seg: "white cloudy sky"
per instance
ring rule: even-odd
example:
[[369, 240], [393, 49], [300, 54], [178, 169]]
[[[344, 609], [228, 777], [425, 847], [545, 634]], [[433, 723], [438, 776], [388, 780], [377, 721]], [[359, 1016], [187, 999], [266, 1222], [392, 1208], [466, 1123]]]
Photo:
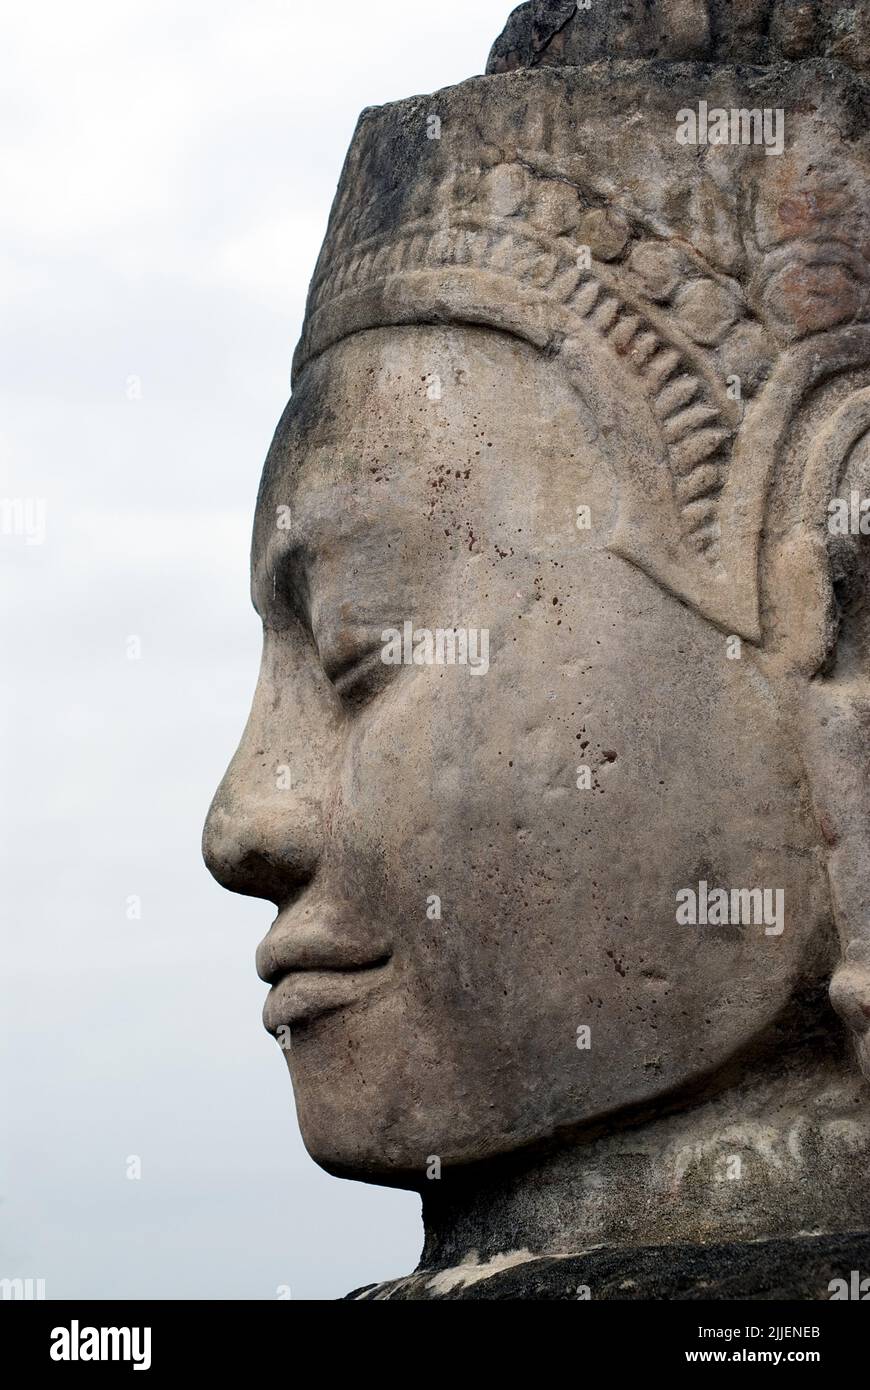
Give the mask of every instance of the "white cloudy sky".
[[[258, 1021], [265, 988], [254, 975], [253, 950], [270, 922], [269, 905], [222, 893], [199, 861], [201, 819], [249, 709], [260, 639], [247, 594], [248, 535], [260, 466], [285, 398], [305, 294], [346, 147], [361, 107], [437, 88], [481, 71], [511, 0], [326, 0], [0, 0], [0, 499], [46, 499], [46, 543], [32, 546], [4, 522], [2, 832], [4, 1069], [0, 1082], [0, 1277], [45, 1277], [48, 1297], [271, 1298], [283, 1283], [298, 1297], [330, 1297], [414, 1267], [421, 1242], [415, 1197], [328, 1178], [306, 1157], [297, 1132], [284, 1061]], [[142, 1181], [127, 1181], [125, 1160], [141, 1156]], [[127, 921], [126, 899], [141, 896], [142, 920]], [[142, 660], [126, 660], [129, 636], [141, 638]], [[132, 377], [141, 381], [141, 399], [127, 399]]]

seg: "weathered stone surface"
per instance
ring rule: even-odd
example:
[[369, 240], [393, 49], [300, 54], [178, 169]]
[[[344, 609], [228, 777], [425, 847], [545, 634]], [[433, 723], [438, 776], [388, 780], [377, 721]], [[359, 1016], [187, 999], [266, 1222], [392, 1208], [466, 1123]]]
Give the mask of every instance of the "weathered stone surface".
[[623, 1250], [599, 1250], [580, 1255], [555, 1258], [528, 1257], [490, 1267], [475, 1262], [436, 1274], [422, 1273], [353, 1291], [346, 1298], [352, 1301], [490, 1301], [513, 1300], [598, 1302], [617, 1301], [829, 1300], [843, 1283], [850, 1287], [851, 1271], [870, 1268], [870, 1235], [809, 1236], [755, 1243], [746, 1242], [705, 1246], [679, 1244]]
[[865, 0], [624, 0], [604, 4], [592, 0], [587, 10], [565, 0], [535, 0], [517, 7], [491, 52], [487, 72], [501, 72], [540, 65], [581, 66], [603, 59], [632, 58], [769, 64], [817, 56], [831, 57], [862, 72], [870, 66], [870, 8]]
[[[286, 1049], [305, 1144], [330, 1173], [419, 1190], [427, 1232], [420, 1273], [394, 1296], [564, 1296], [591, 1260], [608, 1297], [635, 1271], [643, 1289], [660, 1266], [661, 1296], [819, 1296], [829, 1264], [870, 1226], [870, 755], [870, 621], [867, 541], [860, 528], [833, 531], [831, 502], [868, 496], [870, 479], [870, 270], [866, 30], [860, 5], [674, 4], [521, 7], [494, 51], [490, 75], [362, 114], [340, 181], [294, 361], [294, 391], [266, 461], [253, 536], [253, 590], [266, 638], [251, 718], [209, 815], [204, 852], [225, 886], [273, 900], [279, 913], [257, 956], [271, 989], [264, 1021]], [[681, 918], [677, 905], [703, 888], [748, 914], [737, 922]], [[723, 143], [685, 144], [687, 111], [709, 136], [710, 113], [723, 113]], [[453, 1274], [473, 1261], [516, 1271], [467, 1286]], [[788, 1276], [796, 1237], [820, 1238]]]

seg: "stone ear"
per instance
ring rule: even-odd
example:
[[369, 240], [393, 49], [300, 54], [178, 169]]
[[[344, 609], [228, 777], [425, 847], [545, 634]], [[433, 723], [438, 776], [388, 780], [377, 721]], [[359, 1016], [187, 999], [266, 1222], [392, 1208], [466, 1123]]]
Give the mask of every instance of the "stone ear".
[[[721, 417], [732, 433], [722, 430], [720, 488], [709, 500], [715, 520], [715, 564], [706, 566], [680, 538], [663, 506], [654, 526], [649, 522], [653, 493], [640, 468], [622, 480], [624, 498], [612, 548], [635, 563], [711, 621], [759, 646], [783, 671], [812, 677], [829, 663], [839, 630], [835, 588], [839, 575], [828, 527], [829, 507], [861, 438], [870, 430], [870, 389], [855, 391], [804, 444], [800, 417], [806, 401], [837, 376], [865, 369], [870, 360], [870, 328], [863, 326], [826, 333], [823, 352], [816, 337], [792, 346], [780, 356], [767, 383], [738, 424]], [[672, 475], [678, 485], [685, 464], [672, 458]], [[707, 425], [701, 430], [702, 440], [712, 432]]]
[[[867, 847], [870, 842], [870, 534], [859, 527], [862, 514], [854, 499], [867, 491], [868, 456], [862, 442], [870, 435], [870, 387], [856, 391], [840, 403], [813, 437], [806, 454], [796, 519], [768, 575], [775, 592], [771, 603], [779, 629], [775, 655], [801, 747], [822, 842], [825, 847], [833, 908], [843, 956], [830, 986], [831, 1003], [851, 1033], [862, 1072], [870, 1081], [870, 885], [866, 870]], [[845, 515], [847, 529], [830, 524], [839, 515]], [[831, 507], [840, 498], [846, 510]]]
[[[862, 511], [859, 498], [870, 498], [869, 460], [861, 441], [870, 434], [870, 389], [862, 389], [847, 397], [802, 446], [798, 428], [796, 444], [786, 430], [774, 433], [782, 455], [794, 454], [790, 465], [782, 456], [773, 465], [764, 514], [759, 516], [759, 526], [767, 532], [760, 574], [765, 616], [764, 644], [770, 659], [784, 674], [813, 679], [843, 667], [844, 647], [861, 618], [860, 610], [870, 617], [870, 513], [870, 504]], [[870, 680], [870, 629], [867, 631], [866, 672]]]
[[822, 426], [802, 423], [807, 404], [832, 383], [870, 365], [870, 327], [864, 325], [827, 332], [823, 349], [815, 336], [782, 352], [762, 392], [749, 408], [738, 430], [719, 504], [723, 531], [722, 560], [727, 574], [735, 617], [755, 619], [755, 631], [749, 635], [781, 672], [811, 678], [828, 666], [837, 637], [837, 610], [827, 511], [855, 445], [870, 426], [870, 392], [859, 390], [842, 403]]
[[[835, 651], [854, 643], [854, 631], [867, 611], [870, 594], [868, 564], [870, 545], [870, 460], [866, 446], [870, 433], [870, 387], [852, 393], [832, 414], [812, 443], [805, 470], [801, 504], [801, 527], [824, 548], [826, 596], [831, 616], [830, 650], [829, 661], [842, 667], [846, 659], [846, 650]], [[850, 652], [854, 675], [855, 659], [870, 679], [870, 646], [866, 652]]]

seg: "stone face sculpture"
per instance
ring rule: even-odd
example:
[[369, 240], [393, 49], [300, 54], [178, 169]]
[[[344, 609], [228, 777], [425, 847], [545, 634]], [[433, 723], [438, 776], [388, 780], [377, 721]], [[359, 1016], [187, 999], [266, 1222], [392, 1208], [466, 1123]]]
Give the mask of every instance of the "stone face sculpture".
[[870, 619], [864, 497], [870, 496], [870, 250], [866, 8], [860, 4], [685, 0], [522, 5], [494, 47], [486, 77], [363, 113], [342, 174], [294, 362], [293, 396], [278, 427], [261, 482], [253, 540], [253, 598], [264, 623], [264, 658], [249, 723], [208, 816], [204, 854], [226, 887], [273, 900], [279, 914], [258, 951], [267, 1026], [285, 1047], [306, 1147], [330, 1173], [420, 1191], [427, 1237], [419, 1272], [359, 1298], [830, 1297], [830, 1281], [870, 1265]]

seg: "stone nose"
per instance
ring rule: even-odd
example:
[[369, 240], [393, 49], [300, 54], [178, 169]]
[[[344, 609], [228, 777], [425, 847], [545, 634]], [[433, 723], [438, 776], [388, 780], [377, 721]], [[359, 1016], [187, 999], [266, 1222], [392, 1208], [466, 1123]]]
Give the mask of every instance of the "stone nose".
[[287, 905], [300, 894], [315, 875], [320, 853], [322, 820], [321, 800], [309, 783], [300, 787], [294, 786], [292, 769], [283, 764], [265, 765], [262, 757], [246, 756], [244, 741], [217, 790], [206, 819], [202, 844], [204, 862], [215, 879], [228, 890], [273, 901], [279, 908]]

